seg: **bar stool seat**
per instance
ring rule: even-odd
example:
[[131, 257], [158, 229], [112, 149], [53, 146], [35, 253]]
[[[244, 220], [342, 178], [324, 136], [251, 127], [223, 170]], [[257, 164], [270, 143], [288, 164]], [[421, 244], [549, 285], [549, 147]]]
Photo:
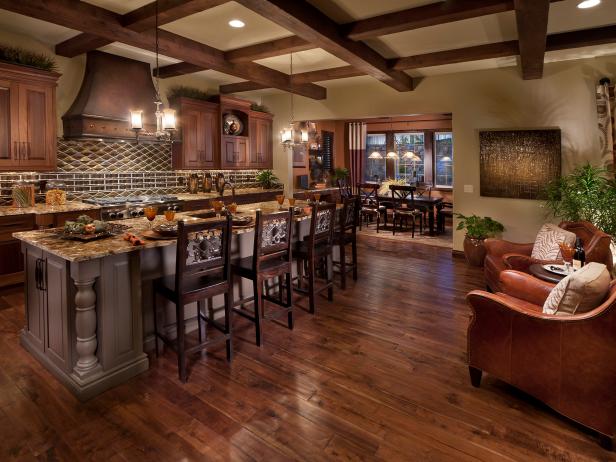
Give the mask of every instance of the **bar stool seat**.
[[[249, 278], [253, 272], [253, 257], [244, 257], [244, 258], [232, 260], [232, 269], [233, 273], [243, 277]], [[276, 276], [280, 274], [280, 270], [288, 269], [289, 262], [282, 259], [273, 259], [261, 262], [260, 271], [263, 275], [270, 272]]]
[[[222, 277], [218, 276], [200, 276], [195, 278], [185, 281], [182, 296], [185, 303], [189, 303], [201, 300], [229, 291], [229, 282]], [[175, 276], [171, 275], [156, 279], [156, 291], [171, 301], [178, 300], [179, 295], [175, 288]]]

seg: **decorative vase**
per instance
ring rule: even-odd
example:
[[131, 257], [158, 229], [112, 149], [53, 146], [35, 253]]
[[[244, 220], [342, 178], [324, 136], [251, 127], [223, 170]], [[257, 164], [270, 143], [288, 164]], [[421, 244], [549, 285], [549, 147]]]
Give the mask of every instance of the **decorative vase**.
[[465, 256], [467, 261], [470, 265], [474, 266], [483, 267], [484, 261], [486, 254], [486, 250], [484, 244], [485, 238], [472, 238], [467, 235], [464, 240], [463, 244]]

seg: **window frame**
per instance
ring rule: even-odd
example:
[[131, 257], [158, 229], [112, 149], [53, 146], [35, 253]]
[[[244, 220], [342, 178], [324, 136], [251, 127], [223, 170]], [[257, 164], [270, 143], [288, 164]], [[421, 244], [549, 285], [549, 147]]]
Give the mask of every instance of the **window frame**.
[[[405, 134], [414, 133], [424, 133], [424, 181], [432, 184], [432, 190], [439, 191], [453, 191], [453, 186], [436, 186], [436, 156], [434, 151], [435, 137], [436, 133], [451, 133], [452, 137], [452, 156], [453, 154], [453, 130], [441, 128], [437, 129], [421, 129], [414, 128], [410, 129], [384, 130], [368, 130], [367, 134], [386, 135], [386, 152], [394, 150], [395, 146], [394, 139], [396, 134], [401, 133]], [[390, 162], [394, 163], [396, 160], [389, 160], [385, 158], [386, 166], [386, 173], [393, 169], [386, 163]], [[452, 182], [456, 180], [453, 175], [453, 156], [452, 159]]]

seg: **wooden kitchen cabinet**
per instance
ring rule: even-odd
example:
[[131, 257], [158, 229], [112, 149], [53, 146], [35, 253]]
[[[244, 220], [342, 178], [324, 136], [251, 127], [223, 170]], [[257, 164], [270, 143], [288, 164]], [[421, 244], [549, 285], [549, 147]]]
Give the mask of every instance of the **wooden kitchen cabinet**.
[[225, 135], [223, 138], [222, 168], [234, 169], [235, 168], [246, 168], [249, 154], [249, 143], [247, 137], [239, 136], [229, 136]]
[[10, 64], [0, 63], [0, 170], [17, 170], [40, 171], [52, 170], [56, 168], [56, 142], [57, 134], [56, 125], [55, 90], [59, 74]]
[[27, 215], [18, 215], [4, 216], [0, 217], [0, 287], [19, 283], [23, 281], [23, 272], [24, 268], [22, 259], [20, 242], [12, 237], [13, 232], [28, 231], [35, 229], [35, 221], [33, 215], [29, 214]]
[[247, 168], [264, 169], [273, 169], [273, 139], [272, 130], [273, 126], [271, 114], [261, 112], [251, 111], [250, 118], [250, 153]]
[[178, 112], [179, 124], [181, 128], [180, 139], [173, 143], [173, 169], [199, 169], [218, 168], [220, 164], [220, 144], [219, 111], [217, 104], [186, 98], [180, 98], [174, 102], [174, 107]]

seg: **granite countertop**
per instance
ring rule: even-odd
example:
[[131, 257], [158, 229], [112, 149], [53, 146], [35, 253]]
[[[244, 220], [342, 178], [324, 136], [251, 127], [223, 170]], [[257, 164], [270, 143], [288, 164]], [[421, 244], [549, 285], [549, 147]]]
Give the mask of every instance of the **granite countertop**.
[[[13, 237], [31, 245], [42, 249], [68, 261], [75, 262], [91, 260], [117, 254], [138, 251], [145, 249], [175, 245], [175, 239], [157, 240], [142, 239], [146, 242], [141, 246], [133, 246], [120, 235], [84, 243], [77, 241], [63, 239], [56, 234], [57, 230], [30, 231], [14, 233]], [[237, 210], [238, 214], [254, 216], [258, 208], [265, 213], [270, 213], [278, 210], [279, 206], [276, 201], [240, 205]], [[142, 232], [149, 229], [148, 222], [144, 217], [115, 221], [113, 223], [130, 226], [126, 231], [142, 237]], [[197, 220], [191, 216], [201, 212], [196, 211], [177, 213], [175, 217], [190, 220]], [[234, 227], [233, 234], [241, 234], [253, 231], [254, 225], [250, 226]], [[309, 216], [303, 214], [294, 218], [297, 222], [309, 219]], [[307, 202], [298, 200], [295, 206], [303, 207]], [[163, 217], [159, 216], [154, 223], [164, 221]]]
[[66, 205], [58, 206], [50, 206], [42, 203], [29, 207], [0, 206], [0, 216], [9, 216], [18, 215], [37, 214], [35, 215], [58, 213], [80, 211], [99, 209], [101, 206], [75, 201], [67, 201]]
[[314, 193], [325, 192], [338, 191], [339, 188], [335, 186], [330, 186], [332, 187], [318, 188], [312, 188], [304, 189], [298, 188], [294, 189], [294, 193]]
[[[187, 193], [183, 193], [173, 194], [181, 200], [186, 201], [196, 200], [213, 199], [220, 197], [220, 195], [216, 192], [204, 193], [206, 192], [200, 192], [196, 194]], [[235, 191], [236, 196], [250, 194], [281, 192], [283, 191], [283, 188], [265, 189], [257, 187], [252, 188], [237, 188]], [[232, 189], [226, 186], [223, 196], [228, 197], [232, 196]]]

